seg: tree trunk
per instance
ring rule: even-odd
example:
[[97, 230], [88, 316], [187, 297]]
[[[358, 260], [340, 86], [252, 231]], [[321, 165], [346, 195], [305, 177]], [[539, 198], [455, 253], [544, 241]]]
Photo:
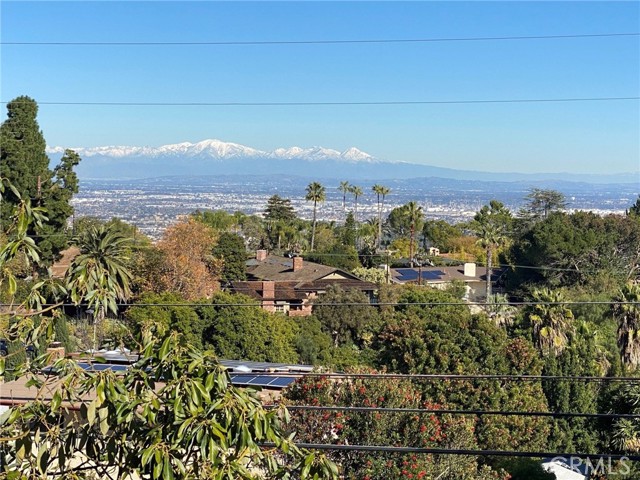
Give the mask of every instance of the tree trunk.
[[357, 210], [358, 205], [357, 201], [357, 197], [355, 197], [355, 201], [354, 218], [355, 223], [356, 243], [356, 249], [360, 250], [359, 249], [359, 239], [358, 218], [358, 208]]
[[316, 203], [314, 200], [313, 217], [312, 233], [311, 244], [311, 252], [315, 251], [314, 250], [315, 237], [316, 227]]
[[413, 268], [414, 266], [414, 262], [413, 258], [414, 256], [413, 252], [414, 248], [414, 232], [415, 228], [413, 223], [411, 224], [410, 241], [410, 250], [409, 254], [410, 258], [410, 267]]
[[491, 300], [492, 292], [492, 285], [491, 281], [492, 271], [492, 245], [488, 245], [486, 253], [487, 253], [486, 272], [486, 300], [488, 304]]
[[381, 221], [382, 205], [378, 197], [378, 227], [377, 246], [377, 250], [379, 250], [381, 245], [381, 233], [382, 235]]

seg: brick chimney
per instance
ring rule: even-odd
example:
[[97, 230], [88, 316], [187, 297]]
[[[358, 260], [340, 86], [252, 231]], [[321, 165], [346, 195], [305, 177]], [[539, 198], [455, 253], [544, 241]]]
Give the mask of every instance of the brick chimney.
[[259, 261], [265, 261], [267, 257], [268, 253], [267, 250], [262, 249], [256, 251], [256, 260]]
[[270, 312], [275, 312], [275, 281], [262, 281], [262, 308]]
[[296, 256], [292, 258], [293, 270], [295, 273], [303, 268], [303, 258], [299, 256]]

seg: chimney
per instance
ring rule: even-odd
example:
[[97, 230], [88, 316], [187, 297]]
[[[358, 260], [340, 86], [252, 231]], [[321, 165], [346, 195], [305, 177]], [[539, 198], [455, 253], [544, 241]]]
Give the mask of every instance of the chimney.
[[471, 277], [476, 277], [476, 264], [474, 263], [465, 263], [464, 266], [464, 276]]
[[275, 312], [275, 281], [262, 281], [262, 308], [267, 311]]
[[265, 261], [267, 257], [267, 250], [262, 249], [256, 251], [256, 260], [259, 261]]
[[293, 271], [296, 272], [302, 269], [303, 267], [303, 258], [299, 256], [296, 256], [292, 258], [293, 267]]

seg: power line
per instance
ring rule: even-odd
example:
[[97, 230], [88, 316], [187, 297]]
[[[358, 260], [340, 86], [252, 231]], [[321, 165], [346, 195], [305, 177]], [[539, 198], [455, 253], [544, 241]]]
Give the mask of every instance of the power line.
[[[514, 416], [537, 417], [568, 418], [603, 418], [614, 419], [625, 418], [636, 419], [640, 418], [640, 414], [624, 414], [580, 413], [558, 412], [543, 412], [535, 411], [531, 412], [519, 411], [466, 410], [446, 409], [395, 408], [385, 407], [364, 407], [342, 406], [323, 406], [301, 405], [286, 405], [288, 411], [325, 411], [348, 412], [379, 413], [388, 413], [427, 414], [442, 415], [446, 414], [459, 415], [492, 416]], [[276, 405], [270, 405], [269, 408], [276, 408]]]
[[[427, 307], [450, 306], [469, 306], [474, 305], [486, 307], [517, 306], [534, 306], [538, 305], [549, 306], [574, 305], [632, 305], [640, 308], [640, 302], [636, 301], [626, 301], [605, 300], [601, 301], [569, 301], [547, 302], [526, 301], [498, 303], [455, 301], [457, 302], [380, 302], [376, 303], [356, 302], [347, 302], [343, 303], [339, 302], [315, 303], [311, 305], [316, 307], [321, 306], [358, 306], [381, 307], [389, 306], [392, 307], [405, 307], [414, 306]], [[193, 308], [242, 307], [262, 307], [262, 302], [246, 303], [232, 303], [227, 303], [117, 303], [116, 306], [121, 307], [189, 307]], [[68, 307], [86, 307], [90, 305], [86, 303], [66, 303], [60, 304], [57, 303], [53, 304], [42, 304], [42, 308], [51, 306]], [[15, 307], [15, 304], [0, 303], [0, 308], [9, 307]], [[308, 289], [305, 291], [317, 291], [317, 289]], [[272, 299], [266, 297], [265, 301], [271, 301]]]
[[[561, 458], [604, 459], [619, 460], [640, 461], [640, 455], [604, 454], [571, 453], [559, 452], [535, 452], [491, 450], [449, 449], [414, 447], [382, 446], [378, 445], [356, 445], [334, 444], [300, 443], [296, 443], [296, 446], [302, 449], [368, 452], [405, 453], [447, 455], [478, 456], [491, 456], [514, 457], [537, 458]], [[276, 445], [272, 443], [259, 443], [261, 447], [274, 448]]]
[[[587, 376], [545, 375], [521, 375], [499, 374], [428, 374], [360, 373], [327, 373], [311, 372], [302, 374], [300, 376], [317, 378], [355, 379], [392, 380], [448, 380], [457, 381], [480, 380], [521, 381], [573, 381], [596, 382], [640, 382], [640, 377], [609, 377]], [[282, 376], [283, 372], [260, 372], [259, 376]]]
[[[395, 106], [428, 105], [475, 104], [503, 104], [548, 103], [602, 102], [607, 101], [635, 101], [640, 100], [640, 96], [622, 96], [620, 97], [587, 97], [565, 98], [543, 98], [535, 99], [531, 98], [519, 99], [495, 99], [424, 101], [347, 101], [289, 102], [140, 102], [136, 101], [128, 102], [108, 102], [88, 101], [84, 102], [58, 101], [39, 101], [38, 105], [63, 106], [111, 106], [168, 107], [172, 106], [179, 107], [199, 106], [208, 107], [236, 107], [305, 106]], [[8, 104], [8, 101], [0, 101], [0, 104]], [[17, 104], [22, 103], [16, 100]]]
[[630, 37], [639, 36], [639, 32], [624, 32], [619, 33], [575, 34], [547, 35], [519, 36], [456, 37], [397, 39], [360, 39], [348, 40], [344, 39], [328, 40], [278, 40], [270, 41], [266, 40], [238, 41], [132, 41], [76, 42], [54, 41], [8, 41], [0, 42], [0, 45], [25, 46], [249, 46], [272, 45], [321, 45], [344, 44], [400, 44], [486, 41], [549, 40], [600, 38]]

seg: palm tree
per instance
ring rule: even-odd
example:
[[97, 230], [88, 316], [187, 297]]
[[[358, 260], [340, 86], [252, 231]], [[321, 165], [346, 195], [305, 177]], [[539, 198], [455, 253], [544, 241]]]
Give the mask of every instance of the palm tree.
[[637, 369], [640, 365], [640, 307], [638, 304], [640, 301], [640, 285], [628, 283], [621, 290], [616, 299], [620, 303], [612, 304], [613, 313], [618, 322], [618, 344], [623, 364], [631, 369]]
[[356, 224], [357, 226], [358, 218], [358, 198], [362, 196], [363, 195], [363, 191], [361, 187], [354, 185], [350, 185], [349, 188], [349, 192], [354, 195], [355, 208], [354, 209], [354, 215]]
[[341, 181], [339, 186], [338, 188], [343, 194], [343, 214], [346, 210], [346, 196], [350, 191], [350, 185], [348, 181]]
[[410, 225], [410, 250], [409, 254], [410, 260], [410, 265], [412, 269], [414, 265], [414, 254], [415, 236], [415, 232], [421, 222], [423, 218], [423, 214], [422, 207], [418, 205], [415, 201], [411, 201], [405, 205], [405, 214], [408, 221]]
[[67, 274], [67, 288], [74, 303], [86, 302], [90, 310], [94, 310], [94, 350], [96, 347], [96, 331], [97, 323], [101, 321], [109, 310], [117, 314], [117, 302], [127, 300], [131, 295], [131, 289], [130, 284], [132, 276], [127, 264], [131, 239], [116, 230], [113, 225], [102, 225], [86, 230], [74, 240], [81, 252], [70, 264]]
[[496, 225], [490, 223], [482, 225], [475, 231], [478, 236], [477, 244], [486, 250], [486, 294], [487, 302], [490, 302], [492, 297], [492, 273], [494, 249], [495, 248], [503, 244], [506, 238]]
[[372, 187], [373, 192], [377, 195], [378, 213], [378, 229], [377, 240], [376, 245], [377, 249], [380, 249], [382, 233], [382, 223], [381, 219], [383, 206], [386, 195], [390, 193], [390, 189], [381, 185], [377, 184]]
[[349, 185], [349, 192], [354, 195], [355, 206], [354, 209], [354, 218], [356, 230], [356, 247], [360, 246], [359, 245], [358, 222], [358, 198], [363, 195], [363, 191], [361, 187], [354, 185]]
[[564, 297], [562, 292], [545, 289], [533, 291], [533, 296], [535, 301], [540, 303], [534, 305], [532, 311], [529, 312], [528, 318], [532, 326], [534, 341], [542, 353], [546, 355], [551, 354], [556, 356], [560, 354], [566, 346], [568, 342], [568, 334], [573, 328], [573, 324], [574, 316], [571, 310], [562, 304]]
[[314, 248], [316, 228], [316, 211], [318, 202], [324, 202], [326, 198], [325, 190], [324, 186], [317, 182], [312, 182], [307, 186], [305, 200], [313, 202], [313, 218], [312, 233], [310, 250], [313, 252]]
[[507, 208], [499, 201], [492, 200], [489, 206], [485, 205], [474, 217], [475, 228], [475, 232], [478, 237], [478, 244], [485, 249], [487, 258], [486, 265], [486, 293], [487, 303], [491, 302], [492, 294], [492, 282], [491, 284], [494, 249], [504, 245], [508, 239], [507, 234], [508, 227], [512, 219], [511, 214]]

